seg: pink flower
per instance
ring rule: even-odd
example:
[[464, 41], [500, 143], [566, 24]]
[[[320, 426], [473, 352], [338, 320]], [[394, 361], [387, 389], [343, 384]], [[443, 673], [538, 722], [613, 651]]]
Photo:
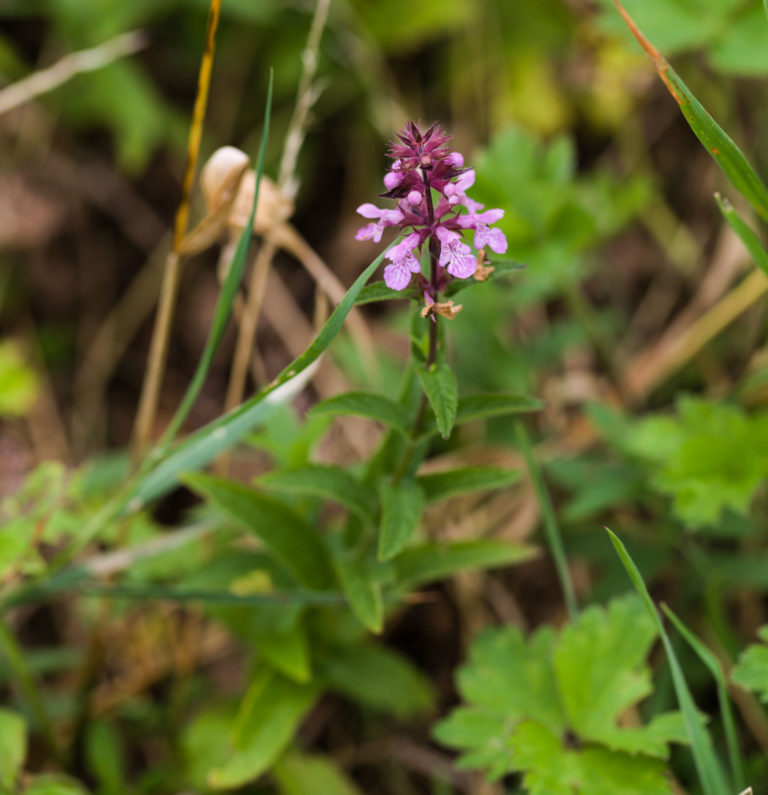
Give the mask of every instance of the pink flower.
[[355, 236], [357, 240], [361, 240], [372, 239], [376, 242], [380, 242], [384, 227], [398, 225], [403, 219], [403, 215], [401, 211], [397, 209], [392, 210], [386, 209], [381, 209], [370, 203], [366, 203], [357, 208], [357, 212], [366, 218], [377, 218], [379, 222], [369, 224], [359, 229]]
[[439, 226], [436, 231], [436, 235], [441, 244], [441, 251], [438, 264], [446, 269], [450, 274], [459, 278], [468, 278], [475, 273], [477, 266], [476, 256], [472, 255], [470, 246], [464, 243], [458, 233]]
[[501, 219], [505, 212], [500, 209], [493, 209], [482, 213], [471, 212], [457, 217], [456, 222], [460, 227], [475, 230], [474, 247], [478, 249], [488, 246], [495, 252], [501, 254], [505, 253], [507, 249], [507, 243], [504, 233], [499, 229], [491, 229], [489, 225]]
[[384, 280], [388, 287], [395, 290], [403, 290], [408, 286], [412, 273], [418, 273], [421, 269], [419, 262], [413, 254], [413, 248], [419, 244], [421, 235], [417, 232], [413, 232], [387, 252], [386, 257], [392, 263], [384, 268]]

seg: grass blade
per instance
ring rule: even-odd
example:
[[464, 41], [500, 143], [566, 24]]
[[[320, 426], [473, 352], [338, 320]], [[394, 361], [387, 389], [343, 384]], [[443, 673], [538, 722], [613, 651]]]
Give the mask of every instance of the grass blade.
[[284, 392], [277, 391], [282, 387], [290, 388], [328, 347], [341, 328], [359, 293], [378, 267], [386, 254], [386, 249], [369, 265], [353, 284], [308, 348], [296, 359], [269, 385], [241, 405], [211, 422], [188, 437], [168, 453], [151, 469], [140, 476], [137, 481], [120, 500], [119, 514], [141, 509], [149, 501], [164, 493], [176, 485], [180, 472], [197, 470], [206, 465], [222, 452], [230, 449], [270, 413], [274, 405], [287, 399]]
[[658, 631], [667, 654], [678, 702], [683, 715], [687, 733], [691, 744], [695, 765], [704, 795], [729, 795], [719, 763], [713, 751], [708, 733], [697, 710], [678, 659], [639, 570], [621, 541], [613, 532], [606, 528], [614, 547], [638, 593], [641, 597]]
[[734, 717], [730, 702], [724, 671], [718, 659], [700, 639], [694, 635], [682, 621], [666, 604], [662, 604], [662, 609], [710, 672], [717, 683], [718, 698], [728, 750], [732, 778], [736, 786], [743, 788], [746, 784], [745, 768]]
[[755, 232], [741, 217], [728, 200], [721, 197], [719, 193], [715, 193], [715, 198], [723, 216], [739, 237], [757, 265], [768, 275], [768, 253]]
[[651, 58], [661, 79], [678, 104], [691, 129], [734, 186], [750, 203], [763, 220], [768, 221], [768, 190], [747, 159], [735, 143], [716, 122], [696, 98], [662, 55], [641, 32], [619, 0], [614, 0], [614, 4], [640, 45]]
[[579, 613], [578, 606], [572, 581], [569, 572], [560, 529], [551, 500], [539, 467], [534, 456], [526, 428], [521, 422], [515, 424], [515, 431], [518, 445], [526, 463], [543, 517], [546, 534], [548, 542], [558, 575], [567, 609], [571, 618], [577, 617]]
[[256, 170], [256, 177], [254, 195], [248, 222], [241, 234], [224, 282], [220, 291], [208, 337], [201, 357], [191, 382], [179, 406], [161, 440], [161, 446], [166, 446], [170, 444], [193, 406], [201, 390], [230, 318], [234, 301], [238, 291], [246, 265], [257, 207], [261, 180], [263, 171], [270, 124], [273, 86], [273, 72], [270, 71], [264, 117], [264, 126], [261, 138]]

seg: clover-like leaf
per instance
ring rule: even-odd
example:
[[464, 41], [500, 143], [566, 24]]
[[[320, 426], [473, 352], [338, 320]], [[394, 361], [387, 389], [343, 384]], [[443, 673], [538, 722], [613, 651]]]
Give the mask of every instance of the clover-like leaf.
[[763, 626], [757, 632], [763, 642], [758, 644], [752, 644], [741, 654], [736, 665], [731, 672], [731, 678], [734, 683], [760, 694], [761, 700], [768, 703], [768, 626]]

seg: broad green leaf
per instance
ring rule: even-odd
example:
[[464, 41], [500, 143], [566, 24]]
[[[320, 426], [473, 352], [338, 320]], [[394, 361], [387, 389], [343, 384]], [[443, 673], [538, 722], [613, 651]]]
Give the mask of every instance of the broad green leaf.
[[374, 492], [361, 483], [346, 470], [338, 466], [311, 464], [291, 469], [273, 471], [259, 478], [259, 484], [271, 490], [326, 498], [344, 505], [367, 521], [371, 520], [376, 507], [376, 497]]
[[459, 397], [455, 422], [455, 425], [474, 420], [538, 411], [544, 407], [544, 402], [531, 396], [502, 393], [486, 393]]
[[418, 523], [424, 504], [424, 494], [419, 484], [412, 480], [405, 480], [395, 486], [385, 482], [381, 482], [379, 490], [381, 502], [381, 524], [378, 541], [378, 558], [382, 561], [389, 560], [399, 554], [410, 539]]
[[716, 193], [715, 197], [722, 214], [741, 240], [757, 266], [768, 275], [768, 254], [760, 239], [754, 231], [741, 217], [728, 201]]
[[730, 795], [718, 760], [713, 750], [710, 737], [699, 714], [677, 657], [640, 572], [621, 541], [613, 532], [606, 528], [615, 549], [645, 607], [653, 621], [664, 645], [671, 671], [675, 691], [685, 724], [686, 731], [692, 750], [695, 765], [701, 786], [705, 795]]
[[238, 242], [218, 297], [211, 326], [204, 349], [190, 384], [179, 406], [162, 437], [161, 446], [167, 445], [173, 440], [199, 395], [229, 321], [234, 303], [247, 262], [263, 171], [270, 124], [274, 72], [270, 71], [264, 114], [264, 122], [255, 174], [255, 188], [248, 221], [240, 235]]
[[734, 186], [750, 203], [764, 221], [768, 221], [768, 189], [738, 147], [699, 102], [661, 54], [642, 33], [618, 0], [614, 1], [636, 39], [651, 58], [660, 77], [675, 100], [691, 128], [702, 144], [711, 155]]
[[[379, 266], [386, 253], [386, 248], [363, 272], [352, 285], [308, 348], [281, 372], [273, 382], [241, 405], [208, 424], [182, 441], [149, 470], [141, 475], [136, 483], [117, 499], [116, 506], [110, 506], [110, 513], [121, 513], [139, 510], [149, 501], [171, 489], [177, 483], [180, 472], [199, 470], [221, 453], [233, 447], [251, 430], [268, 416], [273, 406], [289, 398], [278, 390], [282, 387], [289, 389], [293, 386], [290, 382], [306, 371], [328, 347], [340, 330], [361, 289]], [[86, 536], [96, 534], [104, 523], [100, 517], [99, 522], [93, 521]]]
[[410, 419], [404, 408], [399, 404], [382, 395], [370, 392], [356, 391], [341, 394], [325, 400], [312, 407], [309, 414], [316, 415], [354, 415], [380, 422], [402, 432], [407, 434]]
[[417, 476], [416, 481], [423, 491], [427, 502], [436, 502], [460, 494], [476, 491], [482, 491], [502, 488], [518, 481], [521, 475], [519, 471], [503, 468], [483, 466], [473, 466], [464, 468], [421, 475]]
[[653, 416], [636, 423], [628, 435], [629, 449], [649, 461], [652, 485], [661, 493], [672, 497], [674, 513], [691, 527], [701, 527], [717, 523], [724, 510], [729, 509], [741, 514], [747, 513], [753, 496], [768, 476], [768, 458], [765, 454], [768, 444], [768, 413], [748, 415], [739, 407], [692, 397], [682, 397], [676, 402], [677, 416]]
[[407, 548], [394, 559], [397, 589], [410, 589], [422, 584], [446, 578], [462, 570], [504, 567], [532, 559], [540, 553], [536, 548], [528, 545], [489, 539], [487, 540], [463, 541], [446, 544], [426, 544]]
[[327, 553], [317, 531], [287, 505], [279, 500], [233, 481], [202, 474], [187, 475], [184, 480], [192, 489], [208, 500], [219, 509], [258, 536], [283, 567], [293, 575], [298, 583], [307, 587], [321, 589], [333, 582]]
[[0, 788], [9, 791], [14, 791], [16, 782], [21, 771], [26, 754], [27, 747], [26, 724], [21, 716], [9, 710], [0, 709]]
[[332, 550], [332, 560], [337, 576], [354, 614], [369, 631], [379, 633], [383, 629], [384, 614], [383, 603], [380, 584], [371, 577], [367, 558], [359, 552], [345, 548], [337, 537], [328, 539]]
[[232, 727], [230, 739], [231, 753], [227, 761], [210, 772], [207, 782], [216, 789], [223, 789], [239, 787], [256, 778], [268, 769], [286, 749], [304, 717], [318, 697], [317, 687], [310, 685], [300, 685], [273, 673], [263, 672], [258, 674], [246, 693]]
[[731, 672], [731, 680], [736, 684], [753, 691], [759, 694], [762, 701], [768, 703], [768, 626], [764, 626], [757, 632], [763, 642], [759, 644], [752, 644], [740, 655], [737, 664]]
[[363, 795], [355, 785], [328, 756], [302, 754], [296, 751], [290, 751], [277, 762], [271, 772], [277, 784], [280, 795], [306, 795], [312, 792], [321, 793], [325, 795]]
[[448, 439], [454, 423], [457, 407], [457, 389], [455, 377], [449, 366], [444, 363], [430, 365], [428, 369], [419, 366], [416, 371], [435, 415], [438, 430], [443, 438]]
[[614, 601], [607, 610], [594, 606], [567, 625], [559, 635], [546, 626], [526, 640], [519, 629], [511, 627], [485, 632], [472, 643], [469, 663], [458, 671], [458, 689], [465, 703], [437, 725], [435, 735], [442, 743], [461, 749], [460, 767], [484, 769], [490, 778], [497, 779], [511, 773], [522, 773], [525, 791], [542, 795], [611, 795], [619, 793], [671, 795], [662, 760], [668, 758], [668, 743], [684, 739], [679, 713], [658, 716], [646, 726], [627, 728], [619, 726], [620, 715], [650, 692], [650, 679], [645, 663], [655, 633], [639, 599], [632, 597]]
[[25, 361], [21, 351], [17, 345], [10, 341], [0, 341], [0, 416], [22, 416], [30, 410], [39, 392], [38, 377]]
[[353, 647], [333, 649], [321, 666], [321, 673], [331, 688], [355, 701], [378, 711], [403, 719], [411, 718], [428, 712], [433, 705], [433, 692], [429, 681], [403, 656], [386, 647], [367, 642]]

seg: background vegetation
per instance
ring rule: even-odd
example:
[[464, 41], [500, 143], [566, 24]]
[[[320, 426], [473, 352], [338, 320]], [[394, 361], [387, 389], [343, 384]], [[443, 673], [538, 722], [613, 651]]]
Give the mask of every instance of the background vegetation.
[[[412, 347], [417, 359], [425, 327], [409, 319], [407, 300], [364, 304], [334, 340], [307, 389], [272, 412], [216, 470], [126, 490], [135, 413], [145, 375], [164, 263], [171, 239], [209, 9], [208, 0], [6, 0], [0, 7], [0, 537], [0, 685], [8, 707], [0, 711], [0, 791], [39, 793], [165, 793], [219, 789], [283, 795], [373, 793], [733, 793], [768, 782], [768, 654], [766, 650], [768, 381], [763, 233], [768, 204], [732, 184], [690, 127], [611, 1], [332, 0], [317, 52], [314, 101], [295, 169], [280, 169], [298, 101], [314, 2], [223, 0], [200, 161], [226, 143], [258, 159], [270, 68], [275, 78], [263, 172], [290, 197], [258, 226], [253, 252], [273, 248], [245, 397], [268, 384], [305, 350], [338, 302], [317, 260], [349, 287], [381, 249], [355, 240], [356, 207], [380, 194], [386, 141], [409, 119], [440, 120], [477, 173], [473, 198], [505, 210], [506, 258], [527, 266], [461, 293], [461, 314], [442, 325], [460, 397], [455, 431], [444, 440], [427, 424], [422, 466], [397, 497], [380, 485], [418, 401], [419, 383], [400, 380]], [[762, 175], [768, 174], [768, 22], [761, 0], [626, 0], [627, 12]], [[224, 234], [184, 260], [153, 439], [169, 425], [203, 354], [219, 296]], [[225, 409], [238, 336], [235, 321], [228, 326], [182, 435], [216, 421]], [[58, 87], [10, 102], [24, 78], [74, 52], [96, 47], [106, 62], [93, 71], [72, 70]], [[667, 649], [627, 574], [634, 561], [655, 602], [669, 605]], [[361, 389], [391, 400], [351, 408], [332, 398]], [[390, 527], [386, 550], [361, 542], [370, 523]], [[705, 730], [679, 691], [681, 670], [698, 708], [710, 718]], [[212, 210], [195, 186], [190, 228]], [[471, 401], [480, 393], [508, 396], [502, 409]], [[561, 570], [552, 538], [564, 544], [568, 576]], [[272, 524], [282, 529], [275, 543], [258, 535]], [[624, 541], [618, 558], [605, 525]], [[567, 608], [568, 582], [582, 613]]]

